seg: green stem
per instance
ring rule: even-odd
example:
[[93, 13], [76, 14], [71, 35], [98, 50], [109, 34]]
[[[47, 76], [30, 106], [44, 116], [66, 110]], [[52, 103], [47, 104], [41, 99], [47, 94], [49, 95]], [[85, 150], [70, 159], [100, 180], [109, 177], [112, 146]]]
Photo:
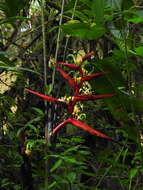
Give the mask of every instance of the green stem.
[[[62, 1], [61, 14], [59, 22], [59, 27], [57, 39], [56, 49], [55, 56], [55, 63], [57, 63], [58, 54], [60, 42], [60, 37], [61, 31], [60, 27], [62, 23], [63, 16], [64, 8], [65, 1], [63, 0]], [[52, 88], [52, 90], [54, 85], [55, 79], [55, 75], [56, 69], [54, 66], [52, 77], [52, 86], [51, 84]]]
[[129, 186], [129, 188], [127, 189], [131, 190], [132, 183], [132, 179], [130, 179]]
[[[66, 40], [64, 51], [63, 60], [64, 61], [66, 57], [66, 52], [69, 40], [69, 37], [67, 37]], [[75, 17], [74, 16], [77, 4], [78, 0], [75, 0], [75, 2], [72, 15], [71, 20]]]
[[[42, 11], [41, 17], [42, 29], [43, 45], [43, 55], [44, 71], [44, 89], [46, 89], [47, 83], [47, 65], [46, 50], [46, 38], [45, 23], [45, 16], [44, 12], [45, 8], [45, 0], [42, 0], [41, 3], [41, 13]], [[48, 161], [46, 158], [45, 163], [45, 190], [49, 189], [48, 188], [48, 177], [49, 173], [48, 168]], [[49, 134], [48, 125], [46, 122], [45, 131], [45, 135], [46, 145], [50, 144], [50, 139], [47, 137], [49, 136], [48, 132]], [[45, 110], [45, 115], [46, 117], [48, 113], [47, 110], [47, 102], [48, 101], [44, 100]], [[49, 146], [46, 146], [45, 151], [45, 155], [46, 155], [48, 151], [47, 147]], [[46, 95], [46, 92], [45, 93]]]
[[[110, 165], [106, 170], [102, 177], [100, 179], [98, 183], [97, 184], [95, 189], [98, 189], [99, 185], [101, 184], [105, 177], [111, 169], [112, 169], [113, 165]], [[124, 145], [121, 150], [115, 160], [115, 162], [117, 162], [124, 149]]]

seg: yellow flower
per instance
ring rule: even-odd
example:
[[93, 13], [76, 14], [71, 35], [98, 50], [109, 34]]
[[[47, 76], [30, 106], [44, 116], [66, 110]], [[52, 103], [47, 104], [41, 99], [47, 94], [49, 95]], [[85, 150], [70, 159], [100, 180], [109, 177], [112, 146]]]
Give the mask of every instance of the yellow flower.
[[78, 116], [79, 110], [78, 106], [75, 106], [74, 109], [73, 114], [72, 112], [73, 117], [77, 118]]
[[68, 103], [71, 101], [73, 101], [74, 97], [72, 96], [70, 96], [68, 97], [65, 96], [60, 98], [57, 100], [62, 101]]
[[88, 72], [86, 69], [82, 68], [82, 71], [85, 76], [86, 74], [87, 76]]
[[78, 83], [80, 83], [81, 79], [81, 77], [77, 77], [76, 79], [75, 77], [75, 81]]
[[32, 151], [28, 149], [26, 149], [25, 152], [25, 154], [29, 156], [30, 154], [31, 156]]
[[74, 61], [78, 64], [81, 64], [82, 60], [83, 59], [78, 59]]

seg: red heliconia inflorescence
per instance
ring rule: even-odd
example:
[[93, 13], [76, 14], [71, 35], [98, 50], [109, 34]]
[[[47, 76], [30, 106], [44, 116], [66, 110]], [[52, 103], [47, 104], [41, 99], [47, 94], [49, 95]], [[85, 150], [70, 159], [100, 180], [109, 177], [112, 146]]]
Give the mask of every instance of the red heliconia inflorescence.
[[[91, 52], [83, 57], [80, 63], [80, 65], [72, 64], [70, 64], [62, 62], [56, 63], [56, 69], [66, 80], [73, 89], [74, 91], [74, 95], [71, 97], [70, 98], [68, 103], [62, 101], [62, 100], [48, 96], [44, 95], [28, 89], [26, 91], [36, 95], [47, 101], [55, 103], [60, 105], [67, 109], [68, 115], [68, 119], [67, 119], [63, 121], [54, 128], [51, 135], [55, 135], [62, 127], [69, 123], [92, 134], [108, 140], [113, 140], [112, 138], [92, 128], [86, 124], [77, 119], [76, 120], [73, 116], [74, 108], [77, 102], [80, 101], [94, 100], [97, 99], [106, 98], [114, 96], [116, 94], [109, 94], [97, 95], [85, 94], [81, 94], [79, 93], [80, 89], [85, 81], [87, 81], [91, 80], [96, 77], [105, 75], [106, 74], [111, 73], [109, 72], [103, 72], [87, 75], [84, 72], [82, 68], [82, 63], [94, 54], [94, 52]], [[68, 67], [69, 69], [79, 73], [79, 81], [78, 81], [74, 79], [70, 76], [62, 69], [58, 66], [61, 66], [59, 65]]]

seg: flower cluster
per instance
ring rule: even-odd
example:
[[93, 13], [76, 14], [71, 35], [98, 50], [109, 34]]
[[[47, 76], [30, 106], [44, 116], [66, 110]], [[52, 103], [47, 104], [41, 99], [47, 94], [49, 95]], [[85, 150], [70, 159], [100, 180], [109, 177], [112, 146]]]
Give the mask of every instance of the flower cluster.
[[[93, 94], [80, 94], [80, 89], [85, 81], [87, 81], [91, 80], [96, 77], [105, 75], [106, 74], [111, 73], [109, 72], [102, 72], [88, 75], [84, 70], [82, 67], [82, 63], [86, 60], [91, 56], [93, 55], [93, 51], [82, 58], [79, 65], [66, 63], [62, 62], [56, 63], [56, 69], [66, 80], [73, 89], [74, 92], [73, 95], [65, 99], [61, 98], [58, 99], [53, 97], [44, 95], [28, 89], [26, 91], [36, 95], [47, 101], [52, 102], [56, 104], [58, 104], [67, 109], [68, 117], [67, 119], [63, 121], [54, 128], [52, 132], [52, 135], [56, 134], [62, 127], [69, 123], [92, 134], [106, 139], [112, 140], [112, 138], [92, 128], [78, 119], [74, 118], [74, 110], [75, 106], [78, 101], [82, 101], [93, 100], [98, 99], [111, 97], [115, 95], [116, 94], [91, 95]], [[60, 66], [63, 66], [68, 68], [71, 70], [79, 73], [79, 75], [78, 79], [75, 79], [71, 77], [68, 73], [63, 70]]]

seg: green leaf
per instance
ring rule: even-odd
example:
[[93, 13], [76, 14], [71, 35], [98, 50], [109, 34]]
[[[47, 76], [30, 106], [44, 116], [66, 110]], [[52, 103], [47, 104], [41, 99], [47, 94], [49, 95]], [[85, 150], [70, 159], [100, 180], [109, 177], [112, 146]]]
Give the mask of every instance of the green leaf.
[[112, 52], [115, 56], [120, 58], [121, 59], [125, 59], [125, 55], [124, 51], [120, 50], [112, 50]]
[[74, 183], [74, 181], [76, 178], [77, 174], [75, 172], [72, 172], [68, 173], [67, 177], [68, 179], [71, 183]]
[[18, 129], [16, 136], [19, 137], [22, 131], [23, 132], [26, 128], [27, 127], [22, 127]]
[[63, 161], [61, 159], [57, 161], [56, 161], [54, 165], [50, 170], [50, 172], [52, 172], [56, 170], [56, 169], [60, 167]]
[[70, 10], [66, 12], [69, 13], [74, 14], [74, 17], [76, 17], [80, 19], [81, 21], [86, 22], [84, 21], [88, 22], [89, 20], [87, 16], [85, 14], [80, 11], [74, 10], [76, 11]]
[[0, 57], [0, 61], [7, 65], [12, 66], [14, 66], [14, 63], [8, 59], [8, 58], [3, 55], [1, 51]]
[[139, 10], [133, 12], [139, 17], [143, 19], [143, 10], [141, 10], [143, 9]]
[[71, 140], [72, 143], [80, 143], [80, 144], [85, 142], [85, 139], [81, 137], [77, 137], [79, 136], [75, 137], [72, 137]]
[[65, 33], [72, 36], [81, 38], [85, 39], [92, 40], [96, 39], [104, 35], [105, 31], [104, 27], [98, 26], [94, 23], [90, 24], [91, 23], [84, 23], [80, 22], [77, 20], [73, 20], [71, 21], [70, 21], [62, 25], [61, 27]]
[[136, 24], [141, 23], [143, 22], [143, 10], [139, 10], [137, 11], [131, 11], [131, 15], [132, 14], [134, 15], [130, 18], [131, 17], [127, 18], [128, 23], [129, 22], [131, 22]]
[[56, 155], [52, 154], [53, 155], [46, 155], [44, 158], [45, 160], [51, 158], [56, 158], [60, 159], [62, 157], [60, 155]]
[[131, 22], [136, 24], [141, 23], [143, 22], [143, 18], [138, 17], [134, 17], [129, 19], [128, 18], [128, 22]]
[[83, 156], [87, 155], [90, 155], [92, 153], [89, 151], [81, 150], [83, 151], [79, 151], [80, 156], [81, 155], [85, 155]]
[[88, 6], [89, 7], [91, 7], [91, 1], [89, 0], [80, 0], [80, 2], [81, 2]]
[[41, 120], [41, 117], [38, 116], [38, 117], [32, 119], [24, 125], [27, 126], [30, 124], [34, 124], [32, 123], [37, 122]]
[[132, 168], [129, 173], [129, 178], [130, 180], [135, 177], [138, 171], [138, 168]]
[[122, 10], [130, 9], [134, 4], [135, 3], [131, 0], [122, 0]]
[[17, 16], [19, 13], [21, 9], [23, 9], [26, 4], [26, 2], [27, 4], [29, 0], [12, 0], [14, 1], [10, 0], [2, 0], [4, 1], [0, 1], [0, 10], [4, 12], [7, 17]]
[[54, 187], [56, 184], [57, 186], [57, 182], [55, 181], [53, 182], [49, 185], [48, 184], [48, 189], [50, 189]]
[[[21, 67], [16, 67], [4, 66], [0, 66], [0, 68], [10, 71], [25, 71], [37, 74], [38, 75], [42, 75], [38, 72], [27, 68]], [[10, 63], [11, 63], [11, 62], [10, 61]]]
[[112, 113], [113, 117], [118, 121], [121, 122], [121, 126], [128, 134], [130, 139], [132, 139], [136, 142], [138, 128], [133, 124], [128, 125], [130, 124], [128, 123], [133, 123], [126, 110], [130, 111], [131, 112], [133, 108], [135, 112], [139, 112], [143, 110], [143, 105], [142, 100], [139, 100], [132, 95], [127, 93], [126, 91], [119, 90], [118, 87], [123, 87], [127, 88], [127, 85], [124, 79], [120, 70], [120, 65], [117, 65], [120, 63], [120, 59], [116, 59], [115, 55], [111, 58], [106, 58], [100, 61], [96, 61], [95, 66], [99, 70], [95, 70], [98, 72], [109, 71], [112, 73], [100, 78], [99, 80], [91, 81], [92, 88], [98, 93], [101, 94], [115, 93], [117, 95], [116, 96], [102, 100], [106, 103], [107, 107]]
[[87, 17], [93, 17], [93, 12], [91, 10], [87, 9], [83, 9], [82, 12], [87, 15], [89, 16]]
[[96, 174], [93, 174], [93, 173], [82, 170], [78, 171], [82, 174], [86, 175], [84, 176], [94, 177], [95, 179]]
[[53, 89], [53, 85], [52, 84], [48, 84], [50, 85], [45, 86], [45, 92], [47, 95], [51, 94], [51, 93]]
[[19, 21], [32, 20], [30, 18], [17, 16], [16, 17], [12, 17], [4, 19], [0, 19], [0, 24], [9, 23], [14, 22], [19, 20]]
[[40, 116], [43, 116], [44, 114], [42, 110], [38, 108], [34, 107], [32, 107], [33, 110], [37, 112]]
[[104, 8], [105, 0], [93, 0], [92, 3], [92, 7], [91, 5], [93, 14], [95, 17], [97, 25], [98, 24], [102, 24], [104, 17]]
[[48, 33], [53, 32], [53, 31], [58, 29], [60, 27], [58, 26], [54, 26], [52, 27], [47, 31]]
[[33, 125], [29, 123], [28, 123], [24, 126], [27, 128], [28, 127], [34, 131], [36, 134], [38, 131], [38, 129]]
[[138, 54], [136, 55], [143, 56], [143, 46], [138, 46], [140, 47], [135, 48], [135, 52]]
[[69, 164], [72, 164], [83, 165], [84, 163], [78, 160], [77, 160], [73, 157], [66, 156], [62, 156], [62, 159]]
[[122, 160], [123, 162], [124, 163], [126, 159], [127, 153], [128, 155], [128, 148], [126, 149], [122, 152], [123, 158]]
[[65, 154], [73, 151], [77, 151], [79, 147], [80, 146], [74, 146], [69, 148], [63, 153]]
[[107, 2], [107, 6], [117, 9], [121, 10], [122, 2], [124, 0], [108, 0]]
[[13, 182], [10, 182], [9, 179], [5, 178], [6, 179], [2, 179], [1, 182], [1, 188], [4, 187], [6, 187], [10, 185], [13, 185]]
[[36, 144], [35, 140], [28, 140], [26, 145], [27, 149], [31, 150], [35, 145]]

